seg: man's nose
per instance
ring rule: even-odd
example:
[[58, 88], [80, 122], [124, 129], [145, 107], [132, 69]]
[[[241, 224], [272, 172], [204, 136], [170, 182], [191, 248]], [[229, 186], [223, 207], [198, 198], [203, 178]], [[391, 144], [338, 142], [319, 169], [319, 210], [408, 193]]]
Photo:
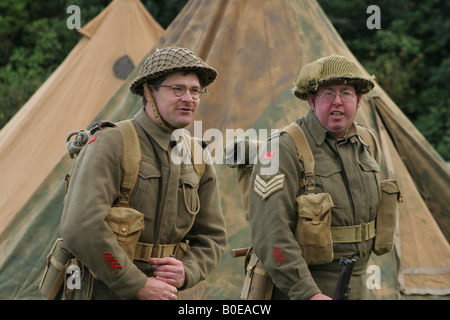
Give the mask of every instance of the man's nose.
[[191, 102], [192, 101], [196, 100], [192, 98], [191, 92], [188, 88], [182, 97], [182, 100]]
[[334, 104], [342, 104], [342, 101], [340, 93], [337, 94], [336, 93], [333, 101]]

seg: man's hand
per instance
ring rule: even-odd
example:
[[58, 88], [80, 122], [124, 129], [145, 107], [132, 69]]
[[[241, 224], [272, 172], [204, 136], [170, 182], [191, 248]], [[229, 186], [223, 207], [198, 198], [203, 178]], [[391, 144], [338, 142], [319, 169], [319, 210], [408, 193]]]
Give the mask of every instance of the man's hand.
[[183, 286], [185, 281], [185, 273], [183, 265], [181, 261], [171, 257], [166, 258], [152, 258], [148, 261], [152, 264], [157, 266], [156, 270], [154, 273], [156, 279], [162, 281], [175, 287], [179, 288]]
[[176, 294], [178, 290], [173, 286], [157, 279], [153, 277], [148, 277], [145, 285], [141, 288], [137, 294], [137, 298], [141, 300], [176, 300], [177, 298]]
[[333, 300], [330, 297], [325, 295], [321, 293], [316, 293], [318, 294], [315, 294], [308, 299], [309, 300]]
[[184, 285], [185, 279], [185, 274], [183, 265], [181, 261], [170, 257], [168, 258], [153, 258], [149, 259], [150, 263], [157, 266], [154, 275], [156, 277], [149, 277], [146, 283], [139, 291], [136, 298], [143, 300], [176, 300], [177, 298], [178, 288]]

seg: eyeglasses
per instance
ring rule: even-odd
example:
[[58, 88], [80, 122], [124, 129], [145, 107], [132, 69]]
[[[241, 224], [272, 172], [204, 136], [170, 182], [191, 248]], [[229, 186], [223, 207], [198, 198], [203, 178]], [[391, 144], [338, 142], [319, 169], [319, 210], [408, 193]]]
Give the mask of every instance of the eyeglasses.
[[[182, 97], [186, 92], [188, 90], [186, 86], [182, 85], [173, 85], [175, 86], [167, 85], [156, 85], [159, 87], [165, 87], [170, 88], [177, 97]], [[193, 100], [196, 100], [200, 98], [200, 97], [203, 93], [207, 93], [206, 89], [201, 90], [203, 89], [196, 87], [192, 88], [188, 88], [191, 96]]]
[[342, 102], [346, 103], [352, 101], [355, 96], [351, 91], [344, 91], [339, 94], [334, 93], [333, 91], [327, 91], [321, 95], [316, 95], [323, 99], [326, 103], [330, 103], [334, 101], [336, 96], [337, 95], [339, 95], [342, 101]]

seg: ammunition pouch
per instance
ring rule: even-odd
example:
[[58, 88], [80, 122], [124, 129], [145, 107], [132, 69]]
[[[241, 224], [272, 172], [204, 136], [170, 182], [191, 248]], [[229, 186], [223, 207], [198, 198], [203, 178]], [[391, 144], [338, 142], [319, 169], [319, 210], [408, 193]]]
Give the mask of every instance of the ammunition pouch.
[[308, 265], [316, 265], [330, 263], [333, 259], [334, 255], [333, 250], [333, 244], [331, 232], [331, 209], [334, 205], [329, 193], [319, 193], [317, 194], [305, 194], [297, 197], [297, 210], [298, 218], [295, 235], [303, 253], [303, 256]]
[[129, 259], [132, 261], [135, 254], [138, 241], [141, 233], [144, 228], [144, 215], [138, 211], [130, 207], [116, 206], [111, 208], [110, 212], [105, 219], [106, 222], [116, 236], [120, 247], [125, 251]]
[[399, 187], [396, 180], [391, 179], [389, 180], [385, 180], [381, 182], [381, 190], [382, 192], [380, 205], [377, 210], [376, 227], [376, 236], [373, 250], [376, 255], [381, 255], [391, 251], [393, 247], [395, 234], [397, 228], [399, 216], [399, 202], [402, 202], [402, 198]]
[[248, 252], [246, 257], [245, 270], [245, 278], [243, 288], [241, 294], [241, 299], [248, 300], [271, 300], [274, 284], [271, 278], [264, 268], [261, 262], [254, 252], [251, 247]]
[[47, 257], [47, 264], [42, 278], [39, 287], [40, 291], [49, 299], [59, 299], [62, 294], [62, 290], [65, 279], [66, 273], [66, 268], [69, 261], [73, 256], [69, 249], [65, 245], [62, 238], [58, 238], [55, 242], [52, 248]]
[[[80, 261], [76, 259], [65, 244], [62, 238], [58, 238], [55, 242], [50, 252], [47, 257], [47, 264], [38, 289], [50, 300], [89, 300], [92, 294], [93, 276], [89, 271]], [[69, 281], [71, 285], [67, 285]]]

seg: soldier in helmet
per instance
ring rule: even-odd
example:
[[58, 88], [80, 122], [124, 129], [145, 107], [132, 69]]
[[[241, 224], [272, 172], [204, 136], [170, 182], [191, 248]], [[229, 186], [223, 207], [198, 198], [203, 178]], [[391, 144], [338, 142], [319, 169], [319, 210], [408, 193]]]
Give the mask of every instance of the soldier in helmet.
[[[361, 96], [375, 87], [372, 78], [364, 76], [356, 64], [343, 56], [332, 55], [316, 60], [302, 68], [292, 91], [295, 96], [308, 102], [310, 111], [295, 121], [303, 129], [315, 160], [314, 176], [315, 184], [315, 194], [328, 193], [331, 197], [331, 228], [320, 232], [318, 238], [330, 232], [335, 240], [330, 251], [318, 258], [313, 256], [321, 244], [311, 237], [309, 247], [302, 247], [299, 242], [299, 231], [300, 219], [314, 221], [314, 215], [323, 215], [322, 204], [318, 203], [309, 214], [299, 214], [298, 198], [306, 193], [304, 164], [299, 159], [296, 145], [290, 135], [283, 132], [271, 139], [279, 142], [279, 171], [273, 175], [265, 175], [261, 173], [262, 164], [255, 165], [250, 179], [249, 204], [249, 219], [251, 227], [251, 238], [254, 251], [274, 282], [272, 299], [330, 299], [333, 295], [341, 269], [339, 259], [352, 258], [356, 260], [350, 282], [351, 288], [349, 299], [366, 299], [368, 295], [365, 278], [368, 261], [374, 244], [374, 223], [380, 199], [380, 170], [378, 164], [368, 151], [367, 144], [358, 133], [354, 118], [360, 106]], [[344, 240], [339, 241], [337, 233]], [[324, 223], [317, 220], [317, 225]]]
[[131, 92], [143, 97], [144, 107], [131, 119], [139, 138], [142, 154], [137, 181], [130, 197], [130, 206], [144, 214], [144, 228], [140, 236], [134, 259], [125, 258], [116, 236], [104, 221], [119, 195], [123, 171], [121, 167], [123, 141], [117, 126], [100, 129], [80, 153], [75, 163], [72, 177], [67, 196], [60, 228], [62, 237], [72, 252], [94, 275], [92, 299], [177, 299], [178, 290], [192, 287], [209, 275], [219, 261], [225, 247], [226, 235], [214, 165], [205, 164], [203, 175], [198, 175], [192, 162], [173, 162], [170, 157], [175, 144], [171, 136], [172, 132], [191, 123], [199, 106], [201, 95], [217, 76], [216, 70], [209, 66], [193, 52], [185, 48], [175, 46], [159, 49], [145, 61], [140, 73], [130, 88]]

